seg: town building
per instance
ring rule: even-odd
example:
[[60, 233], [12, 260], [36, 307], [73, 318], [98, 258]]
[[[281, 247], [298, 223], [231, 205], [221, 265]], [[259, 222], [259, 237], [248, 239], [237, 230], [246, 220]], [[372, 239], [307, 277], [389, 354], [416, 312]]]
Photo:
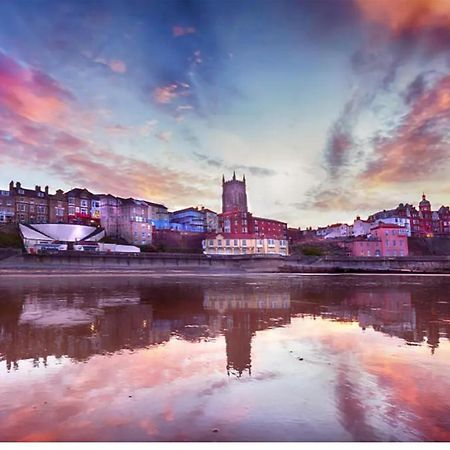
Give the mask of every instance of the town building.
[[366, 238], [357, 238], [348, 244], [351, 250], [352, 256], [372, 256], [379, 257], [402, 256], [408, 256], [408, 240], [407, 233], [405, 228], [394, 224], [381, 223], [372, 228], [370, 235]]
[[66, 193], [68, 206], [68, 223], [75, 224], [85, 225], [100, 226], [100, 200], [99, 196], [92, 193], [84, 188], [74, 188]]
[[406, 204], [400, 203], [397, 208], [380, 211], [369, 216], [368, 220], [374, 222], [390, 223], [405, 227], [407, 231], [408, 236], [417, 237], [450, 236], [450, 212], [448, 206], [441, 206], [437, 211], [433, 211], [430, 202], [423, 193], [422, 198], [419, 204], [419, 209], [410, 204]]
[[175, 211], [170, 214], [170, 221], [171, 229], [180, 231], [199, 232], [205, 232], [205, 214], [198, 208], [193, 207], [189, 207], [184, 209]]
[[367, 220], [363, 220], [358, 216], [357, 216], [353, 223], [352, 228], [352, 236], [357, 237], [362, 236], [366, 236], [369, 234], [371, 229], [374, 223]]
[[327, 232], [323, 238], [327, 239], [346, 238], [352, 235], [352, 227], [346, 224], [341, 223], [337, 223], [331, 225], [327, 227]]
[[147, 203], [142, 200], [137, 200], [133, 198], [129, 198], [127, 199], [119, 199], [117, 215], [118, 220], [117, 224], [118, 236], [131, 244], [142, 246], [145, 245], [150, 245], [152, 242], [152, 226], [148, 216], [148, 212], [149, 208]]
[[11, 200], [10, 202], [14, 207], [14, 216], [12, 221], [16, 223], [48, 223], [49, 219], [49, 196], [48, 187], [47, 185], [43, 191], [40, 186], [36, 185], [34, 190], [23, 188], [20, 182], [16, 182], [16, 184], [11, 180], [9, 187], [9, 196]]
[[190, 207], [170, 213], [170, 229], [180, 231], [204, 233], [209, 232], [218, 232], [218, 217], [216, 212], [202, 207]]
[[68, 207], [67, 198], [62, 189], [58, 189], [55, 194], [50, 194], [48, 198], [49, 219], [49, 223], [68, 223]]
[[146, 201], [148, 208], [148, 218], [153, 228], [157, 230], [163, 230], [170, 229], [170, 215], [168, 209], [165, 205]]
[[118, 240], [120, 236], [119, 235], [119, 205], [124, 199], [114, 196], [110, 194], [100, 194], [99, 197], [99, 207], [100, 211], [101, 225], [105, 230], [106, 235], [111, 238]]
[[237, 255], [256, 254], [265, 255], [270, 254], [288, 256], [288, 243], [287, 239], [278, 239], [261, 237], [253, 233], [243, 233], [239, 234], [235, 233], [220, 233], [213, 236], [208, 236], [203, 243], [204, 252], [209, 254], [228, 255]]
[[11, 223], [15, 221], [15, 205], [13, 196], [11, 190], [0, 190], [0, 223]]
[[218, 232], [209, 234], [203, 242], [204, 254], [269, 254], [288, 255], [288, 241], [287, 224], [273, 219], [255, 217], [248, 211], [245, 175], [242, 181], [236, 179], [234, 172], [232, 179], [226, 182], [222, 177], [222, 213], [218, 215]]

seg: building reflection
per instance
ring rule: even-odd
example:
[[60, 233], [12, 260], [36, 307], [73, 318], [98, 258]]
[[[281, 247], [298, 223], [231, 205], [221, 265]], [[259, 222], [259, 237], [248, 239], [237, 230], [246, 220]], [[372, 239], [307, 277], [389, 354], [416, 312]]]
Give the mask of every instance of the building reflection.
[[290, 291], [276, 291], [269, 289], [246, 288], [227, 292], [220, 288], [212, 289], [205, 289], [203, 306], [210, 314], [210, 328], [225, 335], [227, 359], [227, 374], [240, 377], [246, 372], [251, 376], [251, 341], [256, 332], [268, 328], [290, 324]]
[[216, 283], [184, 282], [161, 282], [144, 280], [112, 279], [106, 283], [103, 279], [89, 281], [82, 284], [77, 280], [45, 280], [26, 283], [2, 283], [0, 309], [0, 360], [6, 361], [7, 370], [18, 369], [23, 360], [32, 361], [35, 366], [48, 364], [49, 358], [69, 358], [76, 361], [83, 361], [95, 355], [134, 350], [164, 344], [174, 338], [192, 342], [225, 337], [227, 363], [226, 372], [235, 377], [252, 374], [252, 342], [258, 331], [288, 325], [293, 317], [320, 317], [326, 320], [357, 322], [362, 329], [372, 328], [376, 331], [401, 338], [411, 345], [428, 345], [433, 353], [437, 350], [442, 339], [450, 339], [450, 303], [442, 299], [442, 289], [409, 286], [395, 289], [387, 286], [374, 287], [309, 284], [292, 286], [280, 283], [236, 284], [231, 286], [225, 282]]

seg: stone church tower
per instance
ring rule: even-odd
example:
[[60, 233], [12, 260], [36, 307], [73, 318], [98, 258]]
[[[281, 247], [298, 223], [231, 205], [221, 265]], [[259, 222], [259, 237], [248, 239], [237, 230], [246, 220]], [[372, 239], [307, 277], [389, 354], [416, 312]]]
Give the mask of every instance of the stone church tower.
[[225, 181], [224, 175], [222, 182], [223, 191], [222, 196], [222, 213], [230, 212], [235, 211], [248, 213], [246, 189], [246, 185], [245, 174], [242, 181], [236, 179], [235, 171], [233, 173], [233, 177], [230, 181]]

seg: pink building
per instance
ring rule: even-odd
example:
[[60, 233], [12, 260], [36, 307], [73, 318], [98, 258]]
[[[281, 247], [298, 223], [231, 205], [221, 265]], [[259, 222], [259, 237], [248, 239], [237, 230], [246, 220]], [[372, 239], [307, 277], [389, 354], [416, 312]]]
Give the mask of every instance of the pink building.
[[380, 257], [403, 256], [408, 256], [408, 245], [407, 232], [405, 228], [392, 224], [381, 223], [373, 228], [370, 235], [367, 239], [358, 239], [351, 243], [352, 256], [371, 256]]

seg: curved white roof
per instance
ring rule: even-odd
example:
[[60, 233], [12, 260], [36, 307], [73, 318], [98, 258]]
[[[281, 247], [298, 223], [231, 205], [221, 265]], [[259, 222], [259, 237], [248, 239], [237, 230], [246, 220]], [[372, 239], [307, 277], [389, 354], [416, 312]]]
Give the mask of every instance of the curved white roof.
[[[40, 224], [24, 225], [20, 224], [20, 229], [25, 239], [51, 240], [55, 240], [67, 242], [72, 242], [85, 240], [94, 241], [100, 240], [105, 234], [103, 229], [91, 226], [70, 224]], [[85, 238], [96, 232], [98, 232], [88, 239]]]

